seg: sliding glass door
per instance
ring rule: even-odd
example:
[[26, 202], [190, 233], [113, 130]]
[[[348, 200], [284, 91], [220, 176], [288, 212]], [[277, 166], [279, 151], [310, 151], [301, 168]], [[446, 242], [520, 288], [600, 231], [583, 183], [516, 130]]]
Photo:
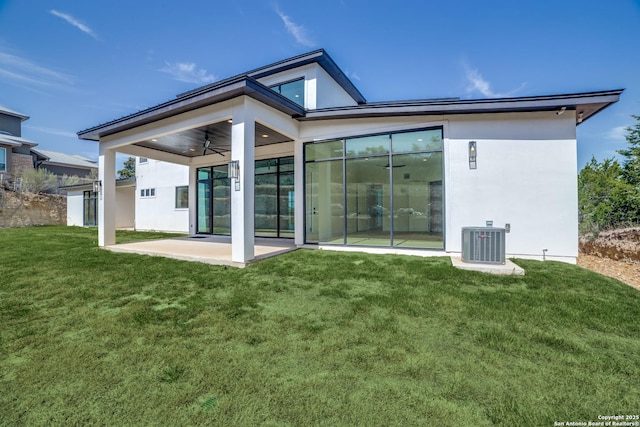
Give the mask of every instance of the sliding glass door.
[[[293, 238], [295, 222], [293, 157], [280, 158], [255, 161], [255, 235], [259, 237], [276, 237]], [[197, 205], [197, 233], [208, 234], [231, 235], [231, 183], [228, 177], [228, 165], [221, 165], [211, 167], [199, 168], [197, 172], [198, 176], [197, 189], [198, 194]]]
[[228, 165], [213, 166], [213, 178], [212, 182], [213, 190], [212, 205], [213, 216], [212, 220], [213, 230], [213, 234], [226, 235], [231, 235], [231, 211], [230, 188], [230, 180], [228, 177]]
[[426, 248], [442, 249], [444, 245], [443, 218], [443, 183], [442, 128], [420, 130], [375, 135], [305, 144], [305, 218], [306, 242], [317, 243], [368, 246]]
[[271, 237], [294, 238], [294, 179], [293, 168], [294, 162], [292, 157], [288, 157], [255, 161], [255, 236], [260, 237]]
[[197, 233], [208, 234], [213, 234], [230, 235], [231, 228], [230, 217], [231, 210], [230, 203], [230, 181], [228, 177], [227, 165], [199, 168], [197, 172], [198, 176], [197, 189], [198, 194], [197, 203]]

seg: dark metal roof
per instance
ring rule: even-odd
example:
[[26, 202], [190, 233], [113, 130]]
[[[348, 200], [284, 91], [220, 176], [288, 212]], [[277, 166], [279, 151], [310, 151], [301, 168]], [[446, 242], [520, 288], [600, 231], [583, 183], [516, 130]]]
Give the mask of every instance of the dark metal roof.
[[[293, 57], [243, 73], [220, 82], [219, 83], [247, 76], [257, 79], [303, 66], [312, 63], [318, 63], [359, 105], [367, 102], [366, 100], [352, 82], [327, 53], [324, 49], [319, 49], [314, 51]], [[214, 83], [177, 95], [178, 98], [191, 95], [199, 92], [208, 90], [208, 88], [218, 83]]]
[[253, 77], [242, 76], [232, 80], [228, 79], [213, 85], [208, 86], [206, 90], [191, 93], [136, 113], [78, 132], [78, 138], [88, 140], [98, 140], [102, 137], [133, 128], [182, 113], [245, 95], [249, 96], [286, 114], [295, 117], [305, 115], [305, 109], [299, 105], [258, 82]]
[[320, 109], [310, 111], [303, 117], [297, 119], [301, 121], [375, 117], [390, 116], [431, 115], [514, 112], [549, 111], [564, 109], [575, 110], [577, 124], [581, 123], [618, 100], [624, 89], [615, 90], [540, 96], [467, 100], [462, 100], [455, 98], [445, 99], [402, 101], [367, 103], [363, 105]]
[[[174, 99], [139, 112], [78, 132], [79, 139], [93, 140], [206, 106], [218, 103], [244, 95], [249, 96], [288, 115], [297, 120], [302, 121], [392, 116], [467, 114], [564, 110], [576, 110], [576, 123], [581, 123], [610, 105], [618, 101], [623, 89], [605, 91], [524, 97], [465, 100], [457, 98], [448, 98], [368, 103], [347, 77], [323, 49], [314, 51], [287, 59], [211, 84], [180, 94]], [[316, 63], [322, 66], [360, 105], [308, 110], [274, 91], [257, 81], [259, 78], [302, 66], [311, 63]]]

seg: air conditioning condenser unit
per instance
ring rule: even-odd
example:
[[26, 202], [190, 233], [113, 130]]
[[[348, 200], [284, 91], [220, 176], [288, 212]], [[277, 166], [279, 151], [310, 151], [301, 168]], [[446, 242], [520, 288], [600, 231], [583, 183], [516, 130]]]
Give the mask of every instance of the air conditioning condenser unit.
[[470, 263], [505, 264], [505, 229], [492, 227], [462, 227], [462, 261]]

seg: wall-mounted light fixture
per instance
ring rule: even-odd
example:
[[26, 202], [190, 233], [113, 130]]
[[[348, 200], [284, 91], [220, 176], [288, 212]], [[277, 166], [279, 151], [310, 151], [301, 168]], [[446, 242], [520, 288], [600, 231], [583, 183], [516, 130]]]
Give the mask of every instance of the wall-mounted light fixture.
[[239, 191], [240, 189], [240, 183], [239, 166], [239, 162], [238, 160], [234, 160], [229, 162], [228, 167], [228, 178], [234, 180], [235, 182], [235, 191]]
[[556, 113], [558, 116], [563, 114], [566, 110], [566, 106], [561, 107], [558, 111], [557, 109]]
[[577, 118], [577, 123], [582, 123], [584, 119], [584, 112], [579, 112]]
[[93, 181], [93, 192], [96, 193], [101, 193], [102, 191], [102, 182], [99, 180], [95, 180], [97, 181]]
[[475, 141], [469, 141], [468, 148], [469, 168], [472, 169], [476, 169], [477, 167], [477, 142]]

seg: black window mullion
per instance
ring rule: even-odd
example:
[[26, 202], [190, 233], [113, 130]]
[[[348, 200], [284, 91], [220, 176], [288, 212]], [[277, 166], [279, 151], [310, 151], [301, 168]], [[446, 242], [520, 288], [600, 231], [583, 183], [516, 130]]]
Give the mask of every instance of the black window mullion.
[[389, 143], [388, 164], [390, 165], [389, 172], [389, 181], [390, 185], [389, 198], [390, 196], [389, 202], [390, 218], [389, 222], [390, 228], [390, 244], [393, 248], [394, 240], [394, 195], [393, 166], [393, 153], [392, 138], [392, 134], [389, 134]]

